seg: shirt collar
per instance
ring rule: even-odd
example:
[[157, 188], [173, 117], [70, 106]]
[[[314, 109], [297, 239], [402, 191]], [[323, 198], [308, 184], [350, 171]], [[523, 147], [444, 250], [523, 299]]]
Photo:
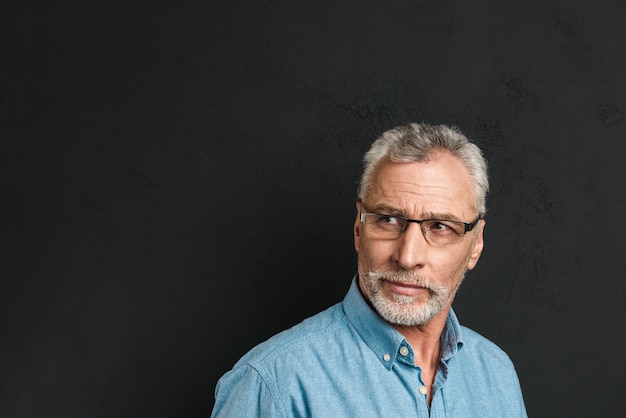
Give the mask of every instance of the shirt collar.
[[446, 362], [458, 352], [462, 348], [463, 344], [462, 331], [460, 323], [452, 307], [449, 312], [441, 338], [441, 359]]
[[[358, 275], [353, 278], [349, 291], [343, 300], [343, 310], [348, 320], [363, 340], [387, 369], [391, 369], [402, 346], [411, 349], [403, 336], [384, 320], [371, 308], [362, 295], [358, 287]], [[462, 336], [460, 323], [451, 308], [441, 338], [441, 358], [445, 361], [449, 360], [462, 346]]]

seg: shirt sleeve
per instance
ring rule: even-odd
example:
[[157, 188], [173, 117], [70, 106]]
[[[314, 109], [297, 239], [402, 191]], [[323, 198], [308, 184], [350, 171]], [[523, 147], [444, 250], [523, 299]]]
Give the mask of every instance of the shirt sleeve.
[[512, 381], [512, 386], [516, 394], [515, 399], [516, 397], [518, 412], [519, 410], [518, 416], [521, 418], [528, 418], [522, 391], [518, 376], [513, 365], [511, 365]]
[[235, 368], [224, 375], [217, 384], [215, 392], [215, 404], [210, 418], [256, 418], [272, 418], [285, 416], [281, 411], [275, 398], [266, 382], [256, 369], [249, 365], [245, 364]]

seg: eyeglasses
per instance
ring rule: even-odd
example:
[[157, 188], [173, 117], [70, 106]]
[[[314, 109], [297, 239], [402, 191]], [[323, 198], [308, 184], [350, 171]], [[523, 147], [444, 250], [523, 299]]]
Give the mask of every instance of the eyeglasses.
[[399, 216], [373, 213], [360, 212], [360, 218], [361, 222], [371, 226], [368, 230], [370, 237], [374, 239], [397, 239], [401, 237], [405, 231], [409, 223], [416, 223], [420, 225], [423, 234], [428, 243], [434, 245], [446, 245], [459, 243], [467, 232], [472, 231], [482, 217], [480, 215], [473, 223], [466, 223], [461, 221], [436, 219], [414, 220]]

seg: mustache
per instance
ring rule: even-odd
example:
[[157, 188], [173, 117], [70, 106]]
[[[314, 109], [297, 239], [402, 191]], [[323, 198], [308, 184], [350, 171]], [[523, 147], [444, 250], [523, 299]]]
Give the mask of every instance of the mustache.
[[442, 286], [434, 284], [420, 275], [413, 271], [405, 271], [402, 270], [398, 271], [369, 271], [367, 276], [371, 279], [379, 282], [383, 281], [400, 282], [425, 288], [436, 294], [443, 292], [445, 292], [445, 288]]

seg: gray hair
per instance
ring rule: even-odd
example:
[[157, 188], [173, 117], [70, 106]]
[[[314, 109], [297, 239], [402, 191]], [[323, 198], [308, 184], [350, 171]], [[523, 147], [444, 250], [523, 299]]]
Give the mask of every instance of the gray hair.
[[489, 188], [487, 169], [487, 163], [479, 147], [469, 141], [467, 137], [461, 133], [459, 129], [453, 126], [419, 124], [413, 123], [408, 125], [399, 126], [383, 133], [372, 145], [370, 149], [363, 157], [364, 166], [358, 190], [358, 198], [362, 201], [371, 186], [372, 175], [377, 165], [383, 158], [387, 157], [394, 162], [413, 162], [428, 161], [430, 156], [437, 151], [444, 150], [460, 159], [468, 170], [472, 178], [474, 202], [475, 208], [481, 217], [486, 213], [486, 199]]

